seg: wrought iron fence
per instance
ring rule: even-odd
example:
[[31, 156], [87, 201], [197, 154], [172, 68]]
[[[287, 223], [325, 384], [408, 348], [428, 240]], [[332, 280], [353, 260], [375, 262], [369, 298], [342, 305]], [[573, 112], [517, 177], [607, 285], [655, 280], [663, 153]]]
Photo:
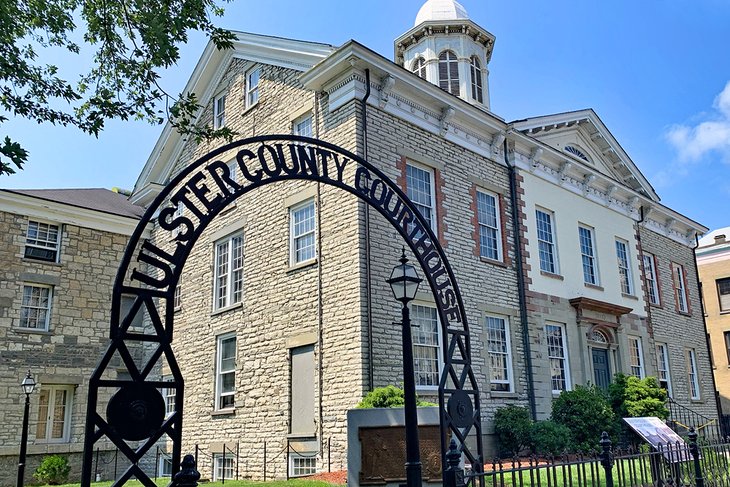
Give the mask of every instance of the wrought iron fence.
[[723, 441], [698, 443], [698, 434], [690, 429], [690, 442], [661, 445], [659, 449], [649, 450], [646, 445], [642, 447], [613, 448], [607, 434], [600, 440], [600, 449], [588, 453], [559, 455], [546, 458], [532, 457], [508, 459], [496, 459], [491, 462], [485, 462], [484, 472], [465, 471], [459, 466], [460, 458], [455, 442], [447, 456], [449, 467], [445, 476], [444, 487], [480, 486], [485, 487], [590, 487], [689, 486], [703, 487], [716, 486], [730, 487], [730, 438]]
[[727, 436], [717, 419], [703, 415], [677, 402], [673, 398], [668, 398], [666, 405], [669, 411], [669, 415], [666, 422], [674, 431], [681, 435], [686, 435], [692, 427], [700, 437], [707, 441], [716, 442]]

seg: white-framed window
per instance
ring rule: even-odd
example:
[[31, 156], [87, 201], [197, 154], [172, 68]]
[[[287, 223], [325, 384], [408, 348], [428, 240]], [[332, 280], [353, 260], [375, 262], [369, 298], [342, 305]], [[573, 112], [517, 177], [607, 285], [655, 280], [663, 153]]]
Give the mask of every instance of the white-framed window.
[[716, 280], [717, 289], [718, 293], [719, 305], [720, 311], [724, 312], [726, 311], [730, 311], [730, 278], [724, 278]]
[[247, 72], [246, 77], [246, 108], [251, 107], [257, 103], [259, 99], [259, 84], [261, 71], [261, 67], [256, 67]]
[[694, 349], [689, 349], [686, 351], [687, 373], [691, 399], [696, 400], [700, 400], [700, 387], [697, 368], [696, 353]]
[[550, 362], [552, 393], [558, 393], [571, 389], [568, 361], [567, 344], [565, 326], [564, 324], [550, 323], [545, 326], [548, 349], [548, 357]]
[[48, 331], [49, 327], [53, 292], [53, 287], [48, 285], [24, 283], [23, 286], [23, 291], [20, 312], [19, 328], [23, 328]]
[[241, 302], [243, 295], [243, 271], [244, 249], [243, 232], [238, 232], [215, 242], [214, 283], [214, 310], [225, 308]]
[[174, 293], [173, 296], [173, 310], [176, 311], [181, 309], [182, 301], [182, 288], [180, 283], [178, 283], [175, 287]]
[[416, 74], [423, 79], [427, 79], [427, 71], [426, 62], [423, 57], [419, 57], [414, 60], [412, 66], [411, 71]]
[[231, 409], [235, 407], [236, 369], [236, 338], [235, 334], [228, 334], [217, 337], [216, 358], [216, 388], [215, 409], [220, 410]]
[[643, 352], [641, 338], [637, 337], [628, 337], [629, 351], [629, 358], [630, 374], [643, 380], [645, 374], [644, 369]]
[[477, 56], [472, 56], [470, 60], [471, 82], [472, 99], [480, 103], [483, 103], [483, 84], [482, 73], [479, 60]]
[[599, 280], [596, 259], [596, 254], [594, 232], [593, 228], [581, 225], [578, 228], [579, 234], [580, 252], [581, 252], [583, 275], [584, 283], [594, 285], [599, 285]]
[[72, 402], [74, 387], [67, 385], [42, 385], [39, 392], [38, 414], [36, 428], [36, 441], [47, 442], [68, 442], [70, 439], [70, 427], [72, 407]]
[[445, 50], [439, 56], [439, 87], [444, 90], [454, 95], [459, 96], [460, 94], [460, 86], [458, 68], [458, 59], [455, 53], [449, 50]]
[[492, 260], [501, 261], [503, 257], [501, 223], [500, 219], [499, 200], [497, 195], [492, 193], [481, 190], [476, 190], [477, 217], [479, 228], [479, 248], [480, 256]]
[[297, 119], [292, 123], [293, 133], [295, 135], [306, 137], [312, 137], [312, 114], [308, 114], [304, 116]]
[[[184, 205], [182, 201], [179, 201], [176, 206], [175, 211], [171, 220], [172, 221], [180, 217], [184, 216]], [[173, 240], [179, 235], [181, 226], [177, 225], [171, 232]]]
[[214, 463], [214, 469], [213, 482], [234, 478], [234, 454], [232, 453], [224, 455], [216, 453], [213, 457]]
[[310, 261], [316, 258], [316, 211], [314, 198], [310, 198], [290, 208], [290, 264], [293, 265], [305, 262]]
[[669, 353], [667, 344], [663, 343], [657, 343], [656, 346], [657, 363], [658, 371], [658, 377], [659, 385], [666, 390], [669, 396], [672, 397], [672, 388], [669, 363]]
[[434, 179], [434, 171], [426, 166], [417, 165], [410, 162], [406, 164], [406, 183], [407, 195], [435, 233], [437, 232], [436, 219], [436, 203]]
[[617, 238], [615, 241], [617, 260], [621, 290], [623, 294], [629, 295], [633, 295], [633, 287], [628, 246], [627, 242]]
[[[168, 416], [175, 411], [176, 397], [176, 389], [173, 387], [165, 387], [162, 391], [165, 404], [166, 416]], [[165, 382], [172, 382], [173, 380], [172, 376], [168, 376], [161, 379]]]
[[225, 111], [226, 105], [226, 95], [224, 94], [219, 96], [214, 99], [214, 129], [218, 129], [224, 127], [226, 123]]
[[301, 454], [289, 453], [289, 473], [290, 477], [298, 477], [312, 475], [316, 473], [316, 453], [313, 452], [305, 456]]
[[172, 459], [161, 452], [158, 463], [158, 475], [161, 477], [172, 477]]
[[645, 279], [649, 302], [655, 305], [660, 305], [660, 300], [659, 285], [657, 275], [656, 263], [655, 256], [652, 254], [644, 252], [642, 257], [643, 261], [643, 266], [645, 275]]
[[559, 272], [556, 248], [556, 241], [553, 220], [553, 213], [547, 210], [541, 209], [536, 209], [536, 223], [540, 269], [545, 272], [553, 274], [558, 274]]
[[440, 378], [441, 361], [439, 323], [437, 309], [432, 306], [412, 304], [410, 310], [412, 325], [413, 354], [415, 382], [417, 388], [433, 388], [438, 386]]
[[681, 264], [672, 263], [673, 279], [675, 287], [675, 298], [678, 312], [689, 313], [689, 308], [684, 268]]
[[512, 392], [512, 358], [510, 334], [508, 321], [505, 317], [493, 316], [485, 316], [486, 326], [490, 373], [490, 387], [491, 391], [500, 392]]
[[43, 222], [29, 220], [26, 236], [25, 249], [24, 254], [25, 258], [50, 262], [58, 262], [60, 246], [60, 239], [61, 235], [59, 226], [54, 224]]

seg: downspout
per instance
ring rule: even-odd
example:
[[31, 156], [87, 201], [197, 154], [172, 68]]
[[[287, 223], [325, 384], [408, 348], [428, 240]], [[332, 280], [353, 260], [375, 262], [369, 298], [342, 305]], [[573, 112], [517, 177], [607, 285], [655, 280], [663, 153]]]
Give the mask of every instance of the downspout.
[[[322, 280], [323, 270], [322, 247], [321, 212], [316, 219], [317, 229], [317, 256], [318, 260], [317, 271], [317, 285], [318, 331], [317, 329], [318, 350], [319, 404], [319, 424], [320, 456], [323, 456], [324, 442], [323, 411], [323, 390], [324, 386], [323, 371], [323, 352], [324, 348], [323, 339], [323, 291]], [[315, 91], [314, 110], [314, 131], [315, 138], [319, 139], [319, 93]], [[318, 180], [316, 187], [316, 204], [321, 210], [321, 184]]]
[[509, 162], [507, 139], [503, 141], [504, 161], [507, 166], [510, 185], [510, 202], [512, 213], [514, 251], [517, 268], [517, 278], [519, 301], [521, 328], [522, 326], [522, 337], [527, 373], [527, 379], [528, 397], [531, 414], [533, 420], [537, 420], [536, 402], [534, 391], [534, 382], [530, 342], [529, 327], [527, 312], [526, 293], [526, 286], [523, 263], [523, 255], [521, 247], [521, 241], [522, 233], [520, 229], [520, 219], [517, 192], [516, 167]]
[[[692, 249], [694, 259], [693, 260], [698, 290], [700, 297], [700, 308], [703, 324], [705, 334], [708, 358], [713, 357], [711, 347], [710, 336], [707, 327], [703, 296], [702, 284], [699, 277], [699, 271], [697, 263], [697, 255], [696, 253], [699, 246], [699, 236], [695, 233], [695, 245]], [[722, 424], [724, 424], [722, 420], [723, 414], [722, 406], [717, 387], [714, 373], [713, 371], [710, 375], [712, 379], [713, 393], [715, 400], [719, 423], [718, 428], [722, 436], [723, 430]]]
[[[372, 297], [371, 272], [371, 249], [370, 236], [369, 205], [361, 203], [364, 207], [365, 254], [366, 290], [366, 302], [367, 310], [366, 315], [368, 358], [368, 391], [372, 391], [374, 387], [373, 343]], [[362, 106], [361, 119], [363, 135], [363, 158], [367, 160], [368, 156], [367, 117], [367, 101], [371, 94], [370, 79], [370, 70], [365, 68], [365, 79], [366, 89], [365, 94], [362, 100]]]

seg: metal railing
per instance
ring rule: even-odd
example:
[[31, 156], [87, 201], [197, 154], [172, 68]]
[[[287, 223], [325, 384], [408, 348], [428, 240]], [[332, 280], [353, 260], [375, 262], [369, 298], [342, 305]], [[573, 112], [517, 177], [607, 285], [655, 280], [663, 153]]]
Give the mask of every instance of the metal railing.
[[705, 441], [716, 441], [722, 439], [724, 436], [721, 426], [716, 419], [704, 415], [697, 412], [690, 408], [678, 403], [673, 398], [668, 398], [666, 403], [669, 413], [666, 422], [674, 431], [681, 435], [686, 435], [692, 427]]

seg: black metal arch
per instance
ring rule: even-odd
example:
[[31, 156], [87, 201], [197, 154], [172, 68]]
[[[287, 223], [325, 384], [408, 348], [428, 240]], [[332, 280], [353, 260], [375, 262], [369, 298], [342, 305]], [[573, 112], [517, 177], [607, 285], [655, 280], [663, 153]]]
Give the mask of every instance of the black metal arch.
[[[173, 443], [172, 460], [173, 473], [180, 468], [184, 381], [172, 349], [174, 291], [189, 253], [209, 223], [228, 205], [248, 192], [275, 182], [289, 180], [308, 180], [332, 185], [353, 194], [381, 213], [400, 234], [418, 261], [433, 293], [440, 321], [445, 366], [440, 378], [439, 395], [442, 468], [447, 471], [446, 454], [449, 439], [454, 437], [476, 473], [483, 470], [483, 458], [479, 387], [471, 365], [471, 347], [466, 313], [455, 277], [437, 237], [404, 192], [380, 170], [362, 158], [338, 146], [316, 139], [290, 135], [266, 135], [232, 142], [207, 154], [188, 166], [166, 185], [145, 213], [130, 239], [114, 282], [109, 345], [89, 381], [82, 486], [90, 485], [94, 445], [104, 437], [111, 441], [131, 463], [114, 485], [121, 485], [134, 476], [150, 487], [155, 485], [137, 464], [159, 439], [166, 434]], [[169, 233], [172, 249], [164, 249], [143, 238], [144, 231], [155, 219], [161, 229]], [[165, 419], [159, 416], [160, 387], [176, 389], [175, 411]], [[145, 364], [138, 368], [128, 346], [133, 343], [153, 345], [153, 351]], [[162, 356], [167, 360], [173, 376], [172, 382], [147, 380]], [[130, 377], [126, 379], [107, 379], [103, 377], [116, 354]], [[152, 324], [141, 333], [128, 329], [143, 306]], [[237, 181], [231, 178], [228, 167], [218, 156], [233, 154], [243, 177]], [[98, 412], [100, 390], [117, 391], [107, 405], [107, 420]], [[122, 295], [134, 296], [134, 304], [121, 316]], [[191, 217], [174, 212], [179, 204], [184, 205]], [[466, 441], [470, 433], [475, 435], [472, 445]], [[133, 267], [134, 260], [145, 267]]]

